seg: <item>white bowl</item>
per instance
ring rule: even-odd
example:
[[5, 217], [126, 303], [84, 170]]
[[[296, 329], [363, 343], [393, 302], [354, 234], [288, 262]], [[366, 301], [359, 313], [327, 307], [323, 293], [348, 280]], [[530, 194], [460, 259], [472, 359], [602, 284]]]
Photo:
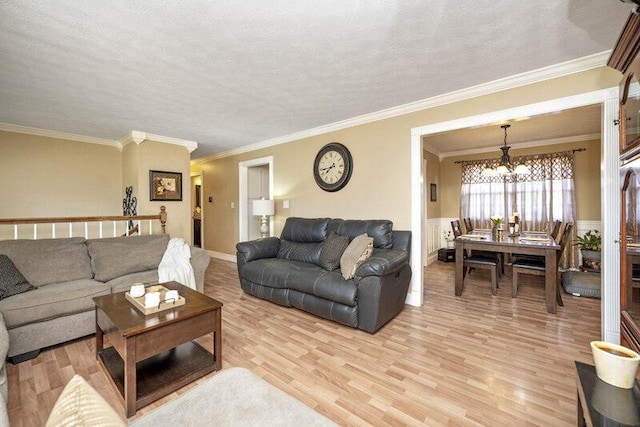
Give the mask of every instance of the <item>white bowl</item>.
[[632, 350], [622, 346], [602, 341], [591, 341], [591, 345], [597, 377], [607, 383], [620, 388], [629, 389], [633, 387], [640, 362], [640, 355]]

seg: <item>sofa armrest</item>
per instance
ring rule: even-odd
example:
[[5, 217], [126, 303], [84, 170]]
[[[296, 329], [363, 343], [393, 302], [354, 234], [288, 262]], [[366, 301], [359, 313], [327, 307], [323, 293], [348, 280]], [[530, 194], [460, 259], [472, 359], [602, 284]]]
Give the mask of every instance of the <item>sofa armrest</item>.
[[360, 277], [373, 276], [384, 276], [396, 272], [409, 262], [409, 255], [405, 250], [391, 249], [377, 249], [368, 259], [359, 266], [355, 274], [355, 275]]
[[405, 302], [409, 287], [411, 276], [411, 268], [408, 263], [404, 263], [400, 269], [392, 274], [381, 276], [371, 276], [356, 278], [358, 282], [358, 328], [371, 333], [374, 333], [395, 316], [404, 308]]
[[250, 241], [237, 243], [236, 247], [237, 251], [237, 256], [238, 258], [242, 257], [244, 262], [247, 262], [264, 258], [272, 258], [276, 257], [279, 249], [280, 241], [278, 237], [269, 237]]
[[248, 262], [259, 259], [266, 258], [273, 258], [277, 257], [280, 245], [280, 239], [275, 237], [269, 237], [245, 242], [240, 242], [236, 244], [237, 267], [240, 279], [242, 280], [242, 267]]
[[394, 230], [394, 240], [393, 249], [397, 249], [406, 251], [411, 256], [411, 245], [412, 235], [411, 231], [401, 230]]
[[210, 257], [207, 251], [201, 248], [195, 247], [191, 247], [191, 258], [190, 262], [194, 271], [196, 282], [196, 288], [199, 292], [204, 293], [204, 277], [205, 271], [208, 266], [210, 262]]

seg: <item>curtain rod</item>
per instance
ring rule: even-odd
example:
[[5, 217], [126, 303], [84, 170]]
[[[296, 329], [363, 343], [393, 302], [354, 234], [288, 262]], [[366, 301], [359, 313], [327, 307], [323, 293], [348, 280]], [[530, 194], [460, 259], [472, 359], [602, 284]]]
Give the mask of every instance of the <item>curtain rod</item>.
[[[585, 151], [588, 149], [584, 148], [577, 148], [577, 149], [561, 151], [557, 152], [552, 152], [536, 154], [527, 155], [519, 156], [513, 156], [516, 157], [520, 157], [537, 156], [553, 154], [561, 153], [571, 151], [572, 153]], [[477, 160], [458, 160], [453, 162], [455, 163], [453, 164], [458, 164], [471, 161], [472, 162]]]

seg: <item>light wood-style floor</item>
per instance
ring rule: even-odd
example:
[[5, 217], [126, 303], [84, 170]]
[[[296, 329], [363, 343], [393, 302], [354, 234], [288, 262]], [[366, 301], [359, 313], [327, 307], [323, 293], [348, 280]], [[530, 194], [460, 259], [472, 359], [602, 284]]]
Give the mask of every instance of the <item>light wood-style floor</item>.
[[[330, 322], [291, 308], [282, 307], [244, 294], [239, 287], [235, 263], [213, 259], [206, 273], [205, 293], [223, 302], [223, 368], [238, 366], [249, 368], [269, 382], [342, 425], [515, 426], [529, 425], [550, 426], [575, 426], [576, 402], [574, 360], [593, 363], [588, 342], [600, 338], [600, 301], [564, 295], [565, 306], [555, 316], [546, 313], [542, 278], [530, 276], [522, 283], [516, 300], [510, 297], [510, 271], [501, 279], [498, 296], [492, 298], [487, 272], [476, 271], [466, 278], [463, 296], [455, 297], [453, 289], [454, 265], [438, 262], [426, 268], [425, 304], [419, 308], [407, 306], [402, 313], [374, 335]], [[9, 413], [12, 427], [42, 426], [66, 382], [76, 373], [82, 375], [124, 416], [122, 405], [94, 358], [95, 338], [89, 337], [43, 351], [36, 359], [17, 365], [8, 364], [9, 386]], [[141, 416], [203, 381], [207, 377], [138, 411], [134, 418]], [[204, 344], [211, 346], [211, 338], [204, 338]]]

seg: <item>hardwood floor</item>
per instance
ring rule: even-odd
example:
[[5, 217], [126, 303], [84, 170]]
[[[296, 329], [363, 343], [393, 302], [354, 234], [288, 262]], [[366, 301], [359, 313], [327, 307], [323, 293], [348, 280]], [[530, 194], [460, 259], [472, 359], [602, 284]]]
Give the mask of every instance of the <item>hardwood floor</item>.
[[[574, 360], [593, 363], [588, 342], [600, 338], [600, 301], [563, 294], [565, 305], [556, 316], [546, 313], [542, 277], [525, 276], [516, 299], [510, 297], [510, 270], [500, 281], [498, 296], [492, 298], [488, 272], [474, 271], [466, 280], [462, 297], [455, 297], [453, 264], [438, 262], [426, 268], [425, 304], [419, 308], [406, 306], [402, 313], [374, 335], [330, 322], [292, 308], [286, 308], [244, 294], [239, 287], [235, 263], [213, 259], [206, 273], [205, 293], [223, 302], [223, 368], [238, 366], [247, 367], [271, 383], [342, 425], [515, 426], [525, 425], [558, 426], [575, 425], [576, 401]], [[12, 426], [42, 426], [66, 382], [76, 373], [84, 377], [124, 416], [122, 404], [94, 359], [95, 338], [89, 337], [43, 351], [37, 358], [17, 365], [8, 364], [9, 388], [9, 414]], [[136, 418], [185, 392], [193, 384], [138, 411]], [[209, 338], [201, 341], [211, 347]]]

